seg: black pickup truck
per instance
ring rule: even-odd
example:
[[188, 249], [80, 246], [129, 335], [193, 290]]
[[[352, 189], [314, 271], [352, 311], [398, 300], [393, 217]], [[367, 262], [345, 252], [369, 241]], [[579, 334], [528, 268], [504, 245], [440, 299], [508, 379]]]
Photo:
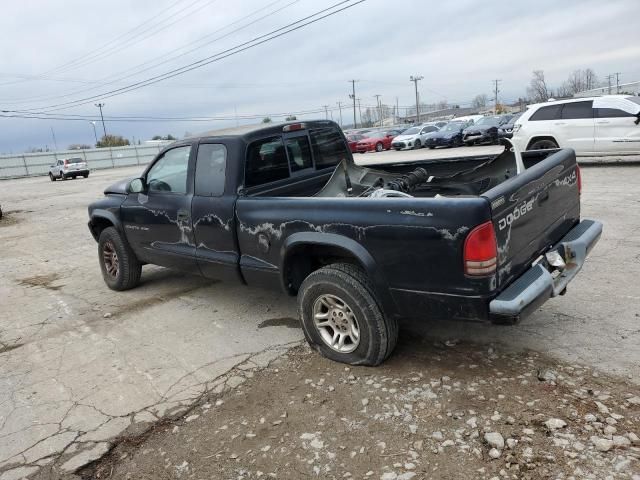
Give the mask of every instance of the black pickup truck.
[[297, 295], [302, 326], [308, 342], [328, 358], [352, 364], [377, 365], [389, 356], [396, 344], [399, 318], [453, 318], [514, 324], [552, 297], [565, 293], [568, 282], [577, 274], [602, 231], [600, 222], [580, 219], [580, 172], [572, 149], [526, 152], [523, 156], [508, 147], [499, 155], [406, 163], [369, 168], [355, 164], [342, 131], [333, 121], [312, 121], [234, 129], [179, 141], [165, 148], [138, 178], [122, 181], [106, 189], [104, 198], [89, 205], [89, 227], [98, 244], [100, 266], [106, 284], [114, 290], [129, 290], [140, 282], [142, 264], [153, 264], [175, 268], [212, 278], [279, 288], [290, 295]]

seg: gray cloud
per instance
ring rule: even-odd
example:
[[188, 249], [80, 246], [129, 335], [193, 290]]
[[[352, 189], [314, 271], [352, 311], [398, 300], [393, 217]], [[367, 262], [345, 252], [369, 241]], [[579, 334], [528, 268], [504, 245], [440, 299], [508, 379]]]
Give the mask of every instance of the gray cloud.
[[[106, 115], [182, 116], [224, 116], [319, 109], [323, 104], [336, 108], [336, 101], [349, 102], [350, 78], [359, 79], [358, 94], [364, 104], [374, 104], [373, 94], [381, 94], [385, 103], [413, 104], [413, 88], [407, 77], [412, 74], [425, 75], [420, 85], [422, 100], [466, 102], [479, 93], [490, 93], [492, 78], [502, 78], [501, 97], [510, 100], [523, 95], [533, 69], [544, 69], [551, 85], [560, 84], [573, 69], [591, 67], [602, 77], [611, 72], [622, 72], [624, 82], [639, 79], [638, 60], [640, 56], [636, 21], [640, 7], [637, 0], [538, 1], [534, 2], [488, 1], [480, 3], [468, 0], [444, 2], [370, 0], [352, 9], [264, 45], [153, 86], [104, 100]], [[90, 83], [101, 81], [188, 44], [274, 2], [272, 9], [285, 6], [293, 0], [241, 0], [233, 3], [223, 0], [121, 0], [105, 2], [30, 0], [6, 3], [0, 20], [3, 42], [0, 58], [0, 109], [37, 108], [110, 90], [219, 52], [334, 3], [301, 0], [273, 16], [195, 52], [113, 85], [101, 86]], [[20, 151], [30, 146], [52, 145], [50, 126], [55, 128], [59, 146], [92, 141], [94, 131], [87, 122], [28, 120], [0, 118], [0, 152]], [[89, 53], [174, 4], [172, 17], [160, 16], [154, 20], [166, 19], [155, 35], [114, 54], [76, 68], [51, 74], [51, 78], [33, 80], [16, 76], [35, 76]], [[145, 139], [156, 133], [181, 134], [234, 125], [234, 120], [205, 123], [107, 123], [109, 132]], [[59, 111], [64, 114], [97, 115], [97, 109], [90, 104]], [[63, 96], [67, 98], [27, 102], [31, 98]], [[87, 88], [95, 88], [87, 93], [74, 93]]]

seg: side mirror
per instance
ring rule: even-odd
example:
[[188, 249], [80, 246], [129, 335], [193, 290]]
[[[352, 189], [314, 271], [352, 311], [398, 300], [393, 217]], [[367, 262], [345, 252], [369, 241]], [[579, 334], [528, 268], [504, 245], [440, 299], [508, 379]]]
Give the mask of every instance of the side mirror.
[[127, 188], [128, 193], [140, 193], [144, 191], [145, 189], [145, 184], [143, 179], [141, 178], [137, 178], [132, 180], [129, 184]]

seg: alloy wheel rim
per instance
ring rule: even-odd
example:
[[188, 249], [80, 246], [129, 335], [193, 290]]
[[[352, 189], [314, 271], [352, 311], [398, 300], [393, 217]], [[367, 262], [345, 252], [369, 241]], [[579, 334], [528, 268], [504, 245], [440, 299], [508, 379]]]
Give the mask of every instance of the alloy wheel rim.
[[114, 245], [111, 241], [107, 241], [103, 247], [103, 260], [105, 268], [107, 274], [114, 278], [118, 276], [119, 270], [119, 261], [116, 250]]
[[333, 350], [340, 353], [351, 353], [358, 347], [360, 340], [360, 328], [356, 317], [352, 310], [346, 302], [337, 296], [329, 294], [325, 294], [318, 297], [315, 302], [313, 308], [313, 318], [314, 324], [324, 343]]

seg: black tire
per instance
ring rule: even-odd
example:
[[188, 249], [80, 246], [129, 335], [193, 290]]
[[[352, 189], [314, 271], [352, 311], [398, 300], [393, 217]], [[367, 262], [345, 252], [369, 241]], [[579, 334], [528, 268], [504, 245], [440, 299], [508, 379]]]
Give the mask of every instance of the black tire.
[[55, 182], [56, 180], [56, 179], [50, 171], [49, 175], [50, 181]]
[[[122, 238], [120, 234], [115, 227], [107, 227], [100, 234], [98, 245], [98, 249], [99, 261], [104, 281], [111, 290], [122, 291], [133, 288], [139, 284], [141, 273], [141, 264], [127, 243]], [[115, 273], [110, 267], [109, 262], [106, 257], [109, 252], [115, 253], [115, 260], [117, 265]]]
[[534, 142], [529, 146], [528, 150], [554, 149], [558, 148], [558, 144], [553, 140], [549, 139], [542, 139]]
[[[398, 336], [398, 326], [395, 319], [385, 317], [377, 301], [370, 281], [361, 269], [353, 265], [340, 263], [327, 266], [313, 272], [303, 281], [298, 293], [298, 307], [305, 337], [310, 346], [329, 359], [346, 364], [375, 366], [383, 362], [394, 350]], [[334, 350], [323, 339], [319, 329], [314, 322], [314, 307], [321, 297], [326, 295], [338, 297], [347, 305], [356, 318], [359, 332], [359, 341], [356, 348], [351, 352], [345, 353]]]
[[430, 149], [435, 149], [435, 146], [431, 145], [427, 147]]
[[376, 152], [382, 152], [384, 148], [383, 144], [380, 142], [378, 142], [375, 147]]
[[64, 181], [65, 180], [68, 178], [63, 174], [65, 173], [61, 172], [60, 175], [59, 179]]
[[419, 139], [415, 141], [414, 146], [415, 149], [419, 149], [422, 148], [422, 145], [420, 140]]
[[72, 178], [74, 180], [78, 177], [75, 175], [73, 175]]
[[85, 174], [83, 174], [83, 176], [85, 179], [89, 177], [89, 174], [87, 173]]

